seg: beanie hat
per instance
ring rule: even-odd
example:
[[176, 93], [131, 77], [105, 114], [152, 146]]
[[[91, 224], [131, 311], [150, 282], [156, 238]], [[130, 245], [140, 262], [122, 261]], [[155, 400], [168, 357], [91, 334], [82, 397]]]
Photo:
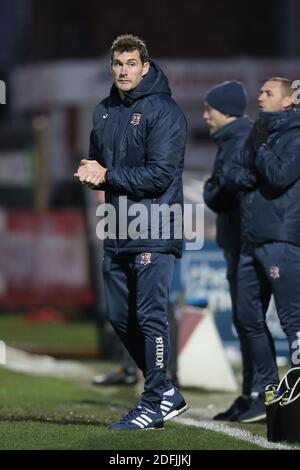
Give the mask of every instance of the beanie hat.
[[232, 116], [242, 116], [245, 112], [247, 104], [247, 94], [244, 86], [241, 82], [233, 80], [234, 81], [226, 81], [210, 89], [206, 95], [205, 100], [208, 105], [224, 114]]

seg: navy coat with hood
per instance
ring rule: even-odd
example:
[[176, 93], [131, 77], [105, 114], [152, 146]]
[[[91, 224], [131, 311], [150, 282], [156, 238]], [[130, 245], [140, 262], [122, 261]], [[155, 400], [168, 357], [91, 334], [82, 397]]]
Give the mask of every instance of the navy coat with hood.
[[[182, 237], [178, 235], [182, 231], [183, 207], [182, 173], [184, 161], [187, 127], [185, 116], [172, 98], [167, 79], [157, 63], [151, 61], [150, 69], [137, 87], [125, 94], [125, 100], [121, 101], [117, 88], [113, 85], [110, 96], [97, 105], [93, 118], [93, 128], [90, 141], [89, 159], [96, 160], [107, 169], [107, 182], [100, 188], [105, 190], [106, 203], [112, 204], [116, 212], [116, 239], [106, 238], [104, 244], [106, 250], [114, 254], [152, 252], [171, 253], [180, 258], [182, 251]], [[156, 218], [151, 218], [151, 204], [172, 206], [177, 203], [177, 208], [170, 216], [170, 235], [168, 235], [168, 218], [160, 218], [155, 227]], [[140, 217], [144, 213], [143, 221], [148, 218], [148, 227], [143, 224], [145, 231], [141, 230], [140, 238], [134, 239], [128, 235], [128, 228], [131, 222]], [[130, 207], [135, 203], [140, 205], [141, 212], [130, 213]], [[120, 196], [127, 196], [127, 206], [123, 206], [125, 198], [121, 201]], [[119, 223], [119, 216], [123, 217], [122, 228]], [[131, 211], [136, 211], [139, 206], [135, 206]], [[177, 231], [174, 236], [175, 226]]]
[[261, 112], [259, 120], [268, 121], [269, 136], [265, 144], [261, 145], [255, 153], [249, 144], [245, 147], [245, 151], [240, 154], [240, 160], [235, 162], [227, 175], [227, 182], [229, 186], [234, 185], [238, 189], [246, 191], [241, 202], [242, 224], [242, 239], [249, 242], [262, 243], [277, 241], [286, 242], [300, 246], [300, 111], [293, 109], [279, 112]]
[[217, 242], [219, 246], [225, 250], [233, 250], [238, 251], [240, 248], [240, 206], [236, 193], [228, 190], [225, 185], [224, 176], [227, 167], [231, 165], [232, 161], [237, 158], [244, 146], [247, 137], [251, 128], [252, 124], [248, 117], [244, 116], [236, 119], [236, 120], [223, 126], [215, 132], [212, 136], [218, 148], [213, 170], [212, 177], [207, 180], [204, 186], [204, 200], [207, 206], [217, 214]]

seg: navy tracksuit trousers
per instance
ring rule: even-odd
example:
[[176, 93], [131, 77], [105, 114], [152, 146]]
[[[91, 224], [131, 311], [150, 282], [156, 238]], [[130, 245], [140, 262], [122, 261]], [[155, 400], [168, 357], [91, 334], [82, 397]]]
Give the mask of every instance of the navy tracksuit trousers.
[[278, 374], [274, 342], [266, 323], [266, 313], [269, 305], [271, 294], [273, 294], [278, 315], [282, 328], [286, 335], [289, 343], [292, 366], [299, 365], [293, 358], [300, 358], [296, 350], [298, 343], [298, 334], [300, 330], [300, 247], [284, 242], [274, 242], [262, 244], [245, 244], [242, 248], [242, 252], [240, 256], [238, 275], [238, 317], [243, 330], [248, 339], [251, 352], [262, 380], [261, 393], [268, 384], [278, 382]]
[[173, 385], [167, 377], [167, 370], [169, 350], [169, 332], [167, 314], [168, 303], [175, 258], [174, 254], [153, 253], [145, 257], [141, 254], [122, 254], [111, 256], [106, 252], [103, 263], [103, 273], [108, 312], [108, 317], [117, 334], [136, 363], [143, 373], [145, 381], [144, 390], [142, 397], [142, 404], [151, 409], [155, 410], [159, 408], [163, 393]]
[[247, 337], [238, 318], [237, 298], [238, 278], [238, 267], [240, 252], [235, 250], [224, 250], [224, 255], [227, 267], [227, 275], [226, 275], [229, 285], [232, 307], [232, 321], [238, 335], [241, 350], [243, 370], [242, 393], [245, 396], [250, 396], [252, 392], [259, 392], [261, 387], [261, 380], [256, 366], [254, 362], [250, 347], [248, 343]]

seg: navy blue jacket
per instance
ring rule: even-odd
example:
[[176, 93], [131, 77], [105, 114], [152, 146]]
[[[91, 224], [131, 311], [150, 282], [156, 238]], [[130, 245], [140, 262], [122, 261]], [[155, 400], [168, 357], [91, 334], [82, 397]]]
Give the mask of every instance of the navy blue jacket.
[[[133, 253], [152, 252], [171, 253], [180, 258], [182, 251], [182, 239], [174, 235], [174, 227], [182, 229], [183, 198], [182, 183], [182, 175], [187, 129], [185, 116], [172, 98], [167, 79], [157, 63], [151, 61], [150, 70], [135, 89], [125, 94], [125, 101], [121, 101], [118, 91], [113, 84], [109, 98], [104, 99], [95, 109], [90, 144], [89, 158], [97, 161], [107, 169], [107, 183], [100, 188], [105, 190], [106, 202], [112, 204], [116, 211], [117, 233], [117, 240], [105, 239], [105, 249], [114, 253]], [[142, 234], [143, 238], [133, 239], [127, 236], [118, 224], [120, 196], [127, 196], [127, 213], [133, 203], [142, 204], [148, 215], [148, 229]], [[180, 214], [171, 215], [170, 236], [162, 234], [166, 223], [160, 219], [159, 223], [155, 228], [160, 235], [151, 240], [150, 222], [151, 204], [179, 205]], [[128, 215], [127, 226], [140, 215]], [[125, 210], [121, 208], [122, 216]]]
[[294, 109], [274, 113], [260, 112], [260, 120], [267, 121], [269, 126], [269, 136], [265, 144], [261, 145], [255, 153], [250, 142], [227, 174], [226, 179], [229, 185], [236, 185], [236, 190], [245, 190], [241, 203], [242, 225], [242, 238], [246, 241], [258, 243], [277, 241], [286, 242], [300, 246], [300, 111]]
[[217, 214], [217, 242], [220, 247], [226, 250], [239, 250], [240, 246], [240, 215], [239, 200], [235, 192], [227, 189], [225, 185], [224, 176], [227, 167], [231, 165], [233, 159], [237, 158], [244, 146], [247, 137], [251, 128], [251, 121], [245, 116], [223, 126], [213, 134], [213, 138], [217, 145], [218, 149], [211, 178], [207, 180], [204, 186], [204, 200], [207, 206]]

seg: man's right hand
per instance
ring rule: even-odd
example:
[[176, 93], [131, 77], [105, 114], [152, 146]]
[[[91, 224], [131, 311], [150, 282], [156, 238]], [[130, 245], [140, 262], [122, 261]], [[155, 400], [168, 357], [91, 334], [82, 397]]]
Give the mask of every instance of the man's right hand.
[[78, 177], [82, 183], [86, 184], [94, 189], [95, 186], [99, 186], [105, 182], [105, 179], [107, 170], [103, 167], [95, 160], [87, 160], [83, 159], [80, 163], [80, 165], [77, 171], [74, 176]]

